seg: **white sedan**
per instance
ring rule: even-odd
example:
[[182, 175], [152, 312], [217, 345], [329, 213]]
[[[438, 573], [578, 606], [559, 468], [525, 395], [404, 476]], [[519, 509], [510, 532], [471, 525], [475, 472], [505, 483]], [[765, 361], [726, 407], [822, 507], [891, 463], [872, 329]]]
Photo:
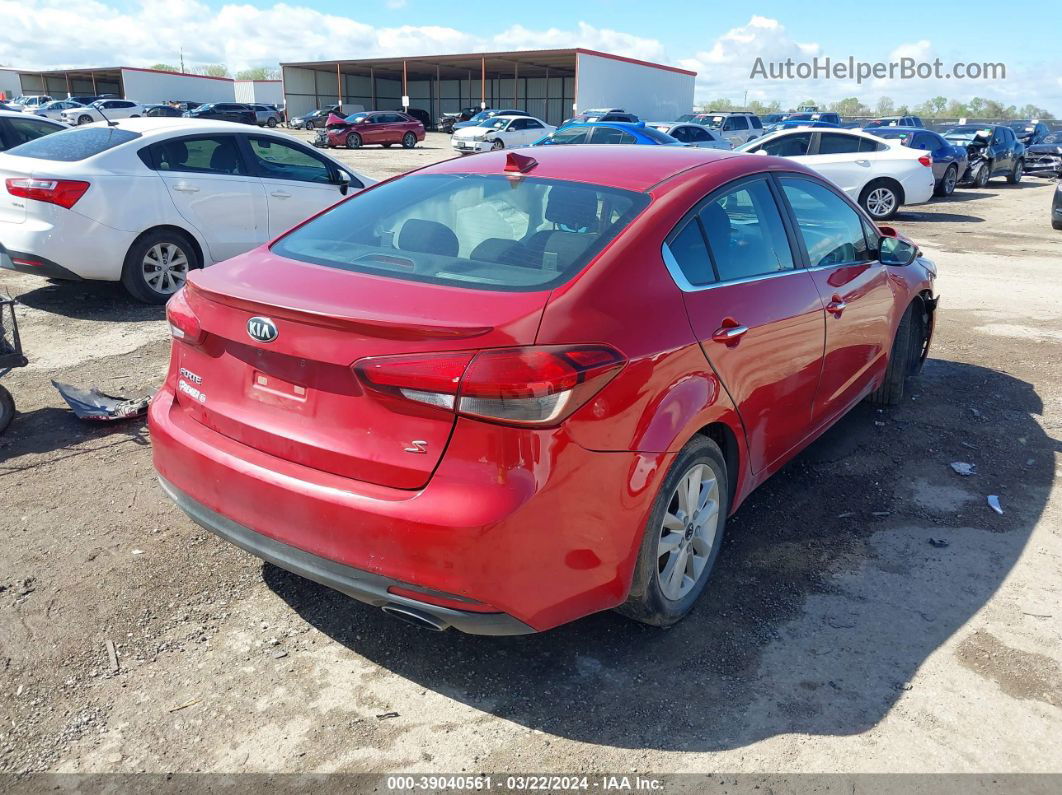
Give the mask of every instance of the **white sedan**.
[[143, 115], [145, 107], [138, 103], [122, 99], [100, 99], [88, 105], [61, 111], [61, 120], [72, 125], [78, 125], [101, 121], [114, 121], [129, 118], [136, 118]]
[[269, 241], [301, 221], [374, 182], [285, 133], [222, 122], [167, 118], [141, 118], [69, 129], [33, 140], [0, 155], [0, 267], [50, 278], [120, 281], [135, 298], [150, 303], [164, 303], [185, 281], [188, 271], [236, 256]]
[[451, 141], [451, 146], [462, 154], [509, 148], [529, 146], [541, 138], [555, 131], [555, 127], [537, 118], [528, 116], [503, 116], [499, 115], [486, 120], [479, 125], [461, 128], [454, 132]]
[[738, 147], [739, 151], [786, 157], [808, 166], [834, 182], [876, 220], [890, 219], [902, 206], [928, 202], [932, 198], [935, 184], [930, 154], [903, 146], [901, 141], [882, 139], [861, 131], [836, 128], [799, 127], [770, 134]]
[[54, 100], [43, 105], [37, 110], [33, 111], [34, 115], [51, 119], [57, 121], [63, 121], [62, 111], [86, 107], [78, 102], [70, 100]]
[[702, 125], [684, 122], [648, 122], [647, 126], [669, 135], [688, 146], [726, 150], [733, 149], [732, 143], [724, 137], [719, 131]]

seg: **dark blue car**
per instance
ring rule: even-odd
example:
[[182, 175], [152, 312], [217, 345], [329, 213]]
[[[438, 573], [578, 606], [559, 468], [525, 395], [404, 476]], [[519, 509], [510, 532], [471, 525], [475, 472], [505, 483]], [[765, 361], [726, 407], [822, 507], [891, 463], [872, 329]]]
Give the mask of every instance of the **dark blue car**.
[[886, 139], [900, 139], [904, 146], [929, 152], [932, 158], [934, 175], [936, 182], [935, 193], [940, 196], [947, 196], [953, 193], [956, 185], [966, 171], [967, 165], [967, 154], [965, 148], [953, 145], [937, 133], [923, 128], [888, 126], [890, 127], [865, 128], [864, 132]]
[[670, 145], [683, 146], [686, 145], [671, 136], [641, 122], [634, 123], [614, 122], [572, 123], [535, 142], [534, 146], [566, 144], [624, 144], [647, 145]]

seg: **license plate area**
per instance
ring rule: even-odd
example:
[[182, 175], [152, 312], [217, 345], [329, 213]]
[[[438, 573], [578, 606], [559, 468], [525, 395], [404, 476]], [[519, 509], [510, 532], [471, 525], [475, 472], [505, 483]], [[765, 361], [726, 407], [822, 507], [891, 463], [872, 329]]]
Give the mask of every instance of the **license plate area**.
[[272, 405], [299, 406], [306, 403], [308, 396], [308, 387], [298, 384], [258, 370], [253, 370], [249, 393], [249, 397]]

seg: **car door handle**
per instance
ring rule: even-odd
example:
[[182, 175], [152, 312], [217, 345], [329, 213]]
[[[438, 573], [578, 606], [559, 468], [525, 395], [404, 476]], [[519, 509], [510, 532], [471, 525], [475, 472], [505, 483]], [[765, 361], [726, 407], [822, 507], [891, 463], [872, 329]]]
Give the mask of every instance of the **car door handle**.
[[839, 318], [848, 304], [838, 296], [834, 296], [833, 300], [826, 306], [826, 310]]
[[865, 167], [870, 165], [870, 161], [865, 159], [858, 159], [854, 161], [858, 165], [863, 166]]
[[180, 192], [185, 192], [192, 193], [197, 192], [200, 190], [197, 186], [181, 183], [177, 183], [179, 184], [174, 185], [173, 189]]
[[292, 194], [284, 191], [273, 191], [270, 195], [277, 198], [290, 198]]
[[721, 327], [714, 332], [712, 336], [713, 341], [725, 343], [733, 343], [739, 341], [742, 336], [746, 334], [749, 330], [748, 326], [739, 325], [734, 326], [727, 326]]

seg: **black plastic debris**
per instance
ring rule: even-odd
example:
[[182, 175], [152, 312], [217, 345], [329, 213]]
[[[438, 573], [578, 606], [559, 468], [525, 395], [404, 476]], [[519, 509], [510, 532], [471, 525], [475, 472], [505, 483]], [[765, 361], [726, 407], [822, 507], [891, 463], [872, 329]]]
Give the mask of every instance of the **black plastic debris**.
[[150, 401], [150, 396], [134, 399], [121, 398], [105, 394], [95, 387], [87, 390], [52, 380], [52, 383], [79, 419], [103, 422], [125, 420], [145, 415]]

